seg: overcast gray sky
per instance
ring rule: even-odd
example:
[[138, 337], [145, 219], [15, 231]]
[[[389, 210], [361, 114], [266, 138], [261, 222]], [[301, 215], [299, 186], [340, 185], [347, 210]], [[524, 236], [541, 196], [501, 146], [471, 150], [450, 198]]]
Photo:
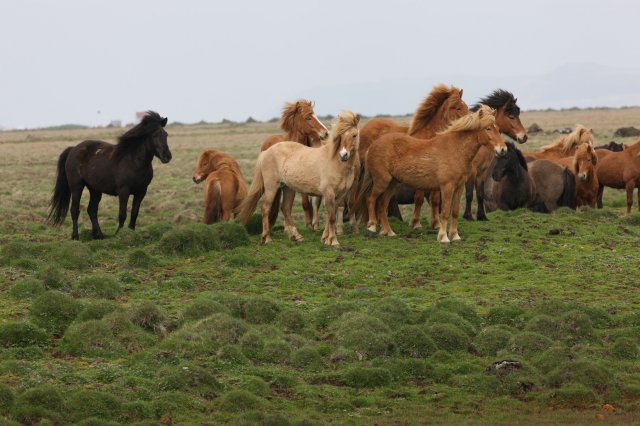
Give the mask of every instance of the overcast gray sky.
[[[461, 75], [504, 77], [545, 74], [566, 64], [586, 62], [640, 70], [639, 2], [634, 0], [527, 0], [414, 1], [280, 0], [265, 1], [139, 0], [4, 0], [0, 1], [0, 127], [57, 125], [62, 123], [105, 124], [116, 118], [131, 123], [135, 112], [153, 108], [173, 121], [192, 122], [202, 120], [217, 121], [223, 118], [243, 120], [250, 116], [263, 120], [277, 115], [284, 101], [316, 92], [323, 87]], [[351, 99], [346, 96], [335, 103], [349, 108]], [[386, 113], [384, 104], [374, 105], [378, 112]], [[413, 111], [415, 104], [407, 104], [405, 112]], [[320, 113], [338, 113], [317, 107]]]

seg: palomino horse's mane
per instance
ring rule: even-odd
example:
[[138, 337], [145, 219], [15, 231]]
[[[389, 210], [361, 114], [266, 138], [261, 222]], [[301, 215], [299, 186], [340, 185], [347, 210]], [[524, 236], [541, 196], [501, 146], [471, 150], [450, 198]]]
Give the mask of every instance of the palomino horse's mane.
[[470, 113], [452, 122], [446, 130], [438, 133], [440, 135], [456, 132], [467, 131], [474, 131], [490, 125], [494, 124], [495, 120], [495, 110], [485, 105], [481, 105], [476, 112]]
[[119, 160], [136, 150], [141, 140], [149, 136], [157, 129], [166, 125], [166, 118], [162, 118], [156, 111], [147, 111], [141, 122], [120, 136], [115, 150], [113, 154], [115, 159]]
[[479, 100], [477, 104], [470, 108], [470, 111], [474, 112], [478, 110], [481, 104], [486, 105], [496, 110], [501, 107], [505, 106], [507, 114], [516, 116], [520, 116], [520, 109], [517, 104], [517, 100], [512, 93], [502, 89], [497, 89], [489, 95]]
[[429, 94], [418, 107], [412, 119], [408, 133], [409, 135], [413, 135], [424, 127], [433, 119], [437, 112], [439, 107], [453, 94], [457, 94], [461, 97], [461, 90], [453, 86], [448, 86], [444, 84], [438, 84], [433, 88]]
[[357, 127], [360, 120], [360, 115], [353, 112], [349, 110], [342, 110], [340, 114], [332, 124], [331, 131], [331, 135], [330, 139], [334, 145], [334, 154], [336, 154], [340, 147], [339, 141], [341, 136], [351, 129]]
[[295, 102], [287, 102], [283, 108], [279, 127], [287, 133], [291, 133], [294, 131], [295, 119], [297, 115], [303, 116], [308, 113], [313, 113], [314, 102], [304, 99], [300, 99]]
[[556, 150], [559, 149], [564, 153], [568, 153], [577, 146], [583, 143], [592, 143], [593, 142], [592, 138], [589, 138], [589, 141], [582, 141], [583, 134], [588, 133], [592, 133], [592, 130], [578, 124], [574, 130], [569, 135], [563, 136], [559, 138], [551, 144], [542, 147], [542, 151], [546, 151], [554, 149]]

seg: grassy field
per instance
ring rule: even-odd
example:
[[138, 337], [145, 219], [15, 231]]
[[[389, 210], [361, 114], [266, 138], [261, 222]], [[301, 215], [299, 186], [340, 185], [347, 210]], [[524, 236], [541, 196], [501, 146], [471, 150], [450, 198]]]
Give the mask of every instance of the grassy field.
[[[105, 196], [99, 210], [105, 241], [91, 241], [84, 193], [80, 242], [72, 242], [70, 218], [58, 229], [44, 224], [58, 156], [62, 149], [92, 137], [114, 142], [122, 129], [97, 129], [0, 132], [0, 423], [4, 424], [163, 425], [242, 424], [584, 424], [596, 422], [639, 424], [640, 420], [640, 294], [637, 290], [640, 214], [623, 217], [624, 193], [606, 189], [604, 210], [560, 210], [549, 216], [522, 211], [490, 213], [488, 222], [461, 222], [462, 241], [447, 246], [436, 243], [436, 230], [412, 231], [406, 223], [392, 222], [396, 238], [367, 238], [362, 234], [341, 236], [339, 250], [320, 244], [320, 233], [303, 229], [301, 210], [296, 206], [296, 221], [306, 240], [299, 244], [288, 241], [280, 225], [273, 234], [274, 244], [260, 247], [255, 224], [246, 231], [236, 223], [207, 226], [198, 223], [203, 211], [202, 187], [192, 183], [191, 176], [198, 153], [208, 146], [233, 154], [249, 179], [261, 142], [278, 128], [273, 124], [168, 126], [173, 159], [168, 165], [155, 162], [155, 176], [142, 207], [136, 232], [125, 230], [116, 235], [117, 200]], [[640, 109], [523, 112], [525, 128], [534, 122], [550, 133], [532, 134], [524, 149], [536, 149], [558, 137], [550, 131], [580, 123], [593, 128], [599, 145], [611, 141], [616, 127], [637, 125]]]

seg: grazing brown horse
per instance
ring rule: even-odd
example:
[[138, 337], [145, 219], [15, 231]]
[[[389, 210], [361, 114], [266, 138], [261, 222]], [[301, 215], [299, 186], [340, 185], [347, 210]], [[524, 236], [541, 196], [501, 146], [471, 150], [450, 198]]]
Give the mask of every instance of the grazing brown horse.
[[597, 176], [595, 171], [598, 160], [597, 155], [593, 147], [589, 144], [582, 144], [577, 147], [573, 157], [566, 157], [554, 161], [569, 168], [575, 176], [576, 188], [576, 207], [586, 205], [595, 208], [599, 185]]
[[575, 177], [568, 168], [550, 160], [534, 160], [528, 162], [528, 171], [535, 184], [536, 192], [534, 200], [528, 207], [535, 212], [548, 213], [555, 211], [559, 207], [564, 206], [575, 209], [576, 191]]
[[[599, 183], [598, 197], [601, 199], [603, 190], [605, 186], [619, 189], [625, 189], [627, 197], [627, 205], [626, 214], [629, 215], [633, 204], [633, 190], [640, 187], [640, 140], [631, 145], [627, 145], [623, 151], [619, 152], [609, 152], [605, 155], [599, 156], [605, 152], [598, 152], [599, 157], [596, 172]], [[640, 212], [640, 191], [638, 194], [638, 208]]]
[[[367, 152], [365, 172], [358, 204], [362, 216], [368, 218], [367, 229], [368, 233], [376, 233], [378, 221], [381, 225], [380, 235], [395, 236], [389, 225], [387, 214], [388, 203], [398, 183], [403, 183], [423, 191], [440, 191], [442, 195], [442, 218], [438, 235], [438, 242], [449, 242], [446, 229], [449, 215], [452, 214], [451, 233], [452, 240], [460, 240], [457, 225], [461, 192], [470, 171], [471, 162], [482, 145], [491, 145], [500, 156], [506, 153], [507, 148], [495, 124], [495, 112], [487, 106], [481, 106], [477, 111], [456, 120], [443, 132], [428, 140], [417, 139], [406, 134], [396, 133], [387, 134], [376, 140]], [[366, 201], [366, 214], [364, 209]]]
[[527, 163], [524, 157], [517, 147], [511, 142], [506, 142], [508, 148], [505, 156], [497, 157], [491, 168], [491, 177], [486, 179], [484, 183], [485, 209], [489, 212], [499, 209], [502, 210], [512, 210], [529, 206], [533, 202], [536, 192], [535, 184], [532, 178], [529, 176]]
[[358, 125], [360, 116], [349, 111], [343, 111], [334, 122], [329, 142], [318, 148], [310, 148], [295, 142], [281, 142], [261, 153], [258, 158], [253, 182], [245, 199], [239, 208], [241, 221], [246, 224], [250, 216], [256, 208], [258, 201], [262, 196], [263, 231], [260, 241], [265, 244], [272, 242], [269, 232], [269, 216], [278, 190], [283, 189], [282, 209], [286, 230], [290, 239], [297, 241], [303, 241], [292, 220], [291, 211], [295, 192], [299, 192], [324, 197], [327, 219], [321, 241], [328, 245], [337, 246], [336, 225], [337, 208], [352, 185], [359, 168], [358, 151], [359, 136]]
[[[404, 133], [418, 139], [428, 139], [434, 137], [436, 133], [445, 129], [453, 121], [469, 113], [468, 105], [462, 100], [463, 90], [443, 84], [437, 84], [418, 107], [409, 126], [402, 126], [389, 119], [377, 118], [368, 121], [361, 130], [361, 139], [359, 153], [362, 162], [370, 145], [382, 135], [394, 132]], [[405, 198], [415, 205], [412, 221], [412, 228], [420, 228], [420, 214], [425, 195], [423, 191], [417, 191], [400, 186], [399, 190], [411, 196]], [[438, 215], [440, 195], [437, 191], [430, 195], [431, 207], [431, 226], [436, 228], [438, 221]], [[401, 218], [397, 204], [397, 199], [391, 199], [390, 209], [394, 216]], [[354, 203], [358, 190], [354, 190], [351, 199]]]
[[[520, 109], [517, 104], [517, 100], [512, 93], [502, 89], [498, 89], [486, 97], [481, 99], [476, 105], [471, 108], [471, 111], [476, 111], [482, 103], [496, 110], [496, 118], [495, 122], [501, 133], [505, 134], [519, 143], [525, 143], [528, 138], [527, 133], [520, 120]], [[466, 200], [465, 211], [463, 217], [468, 220], [473, 220], [473, 216], [471, 212], [471, 207], [473, 199], [473, 191], [475, 186], [477, 197], [477, 220], [487, 220], [484, 207], [484, 184], [490, 174], [490, 167], [495, 158], [494, 152], [490, 148], [484, 147], [479, 150], [472, 164], [472, 171], [470, 177], [465, 186], [466, 192]]]
[[205, 180], [204, 193], [205, 209], [203, 222], [208, 224], [220, 221], [229, 221], [234, 211], [246, 196], [247, 190], [239, 165], [230, 155], [213, 149], [203, 150], [198, 159], [193, 175], [193, 181], [197, 184]]
[[551, 144], [543, 147], [541, 151], [536, 152], [530, 151], [523, 153], [525, 157], [539, 159], [551, 160], [566, 157], [573, 156], [578, 145], [586, 143], [593, 145], [593, 130], [580, 125], [576, 125], [576, 127], [571, 133], [562, 136], [557, 139]]
[[[314, 102], [303, 99], [296, 100], [298, 101], [284, 104], [279, 125], [285, 133], [271, 136], [264, 141], [261, 147], [261, 152], [280, 142], [285, 141], [294, 141], [310, 147], [319, 147], [329, 134], [327, 129], [314, 113]], [[314, 211], [308, 196], [304, 194], [301, 196], [302, 206], [305, 216], [305, 222], [306, 226], [314, 229], [318, 229], [317, 207]], [[280, 194], [276, 197], [277, 203], [270, 218], [271, 226], [273, 226], [277, 217], [280, 200]], [[315, 202], [319, 204], [319, 199]]]

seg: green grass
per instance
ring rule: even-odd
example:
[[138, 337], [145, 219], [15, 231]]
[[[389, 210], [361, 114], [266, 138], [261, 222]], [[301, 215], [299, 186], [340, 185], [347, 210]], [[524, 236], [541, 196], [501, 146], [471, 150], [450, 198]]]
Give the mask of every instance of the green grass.
[[[640, 216], [619, 217], [623, 194], [607, 190], [604, 210], [559, 211], [549, 216], [523, 211], [490, 213], [488, 222], [461, 222], [461, 243], [438, 245], [434, 229], [411, 230], [406, 223], [392, 222], [397, 238], [366, 238], [363, 233], [341, 235], [339, 249], [323, 246], [319, 233], [303, 229], [299, 206], [294, 215], [306, 242], [289, 242], [281, 227], [273, 233], [273, 245], [259, 246], [259, 237], [236, 224], [209, 226], [196, 223], [202, 211], [202, 188], [188, 183], [198, 150], [210, 143], [235, 154], [248, 178], [259, 144], [273, 128], [266, 125], [235, 126], [231, 125], [170, 128], [176, 142], [172, 164], [156, 166], [155, 176], [141, 210], [138, 229], [114, 234], [117, 203], [105, 196], [99, 214], [107, 239], [91, 242], [85, 211], [81, 216], [81, 242], [71, 242], [69, 220], [59, 229], [43, 225], [57, 155], [69, 142], [43, 135], [37, 160], [22, 160], [5, 147], [22, 148], [23, 141], [0, 143], [0, 219], [0, 422], [79, 424], [314, 424], [429, 423], [476, 424], [580, 424], [592, 422], [603, 403], [614, 404], [617, 413], [603, 416], [631, 424], [638, 422], [640, 389], [640, 293], [636, 291]], [[26, 185], [15, 178], [32, 166], [31, 161], [40, 161], [44, 176], [25, 197]], [[516, 360], [520, 368], [492, 370], [495, 361]]]

